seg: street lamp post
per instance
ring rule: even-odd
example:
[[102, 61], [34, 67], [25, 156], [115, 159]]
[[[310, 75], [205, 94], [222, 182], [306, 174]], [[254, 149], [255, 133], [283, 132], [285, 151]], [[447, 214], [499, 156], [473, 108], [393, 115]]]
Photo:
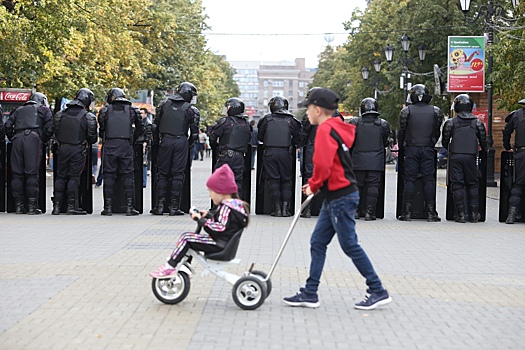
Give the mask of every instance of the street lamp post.
[[[375, 77], [374, 94], [374, 99], [376, 99], [377, 101], [378, 95], [379, 74], [381, 70], [381, 61], [377, 59], [375, 59], [373, 63], [374, 69], [376, 73]], [[367, 81], [369, 77], [370, 71], [367, 67], [363, 67], [361, 70], [362, 77], [364, 81]]]
[[[409, 87], [410, 83], [408, 82], [410, 78], [410, 73], [408, 69], [409, 64], [414, 64], [412, 65], [417, 66], [416, 62], [408, 57], [408, 52], [410, 48], [411, 42], [411, 38], [405, 33], [400, 40], [403, 52], [403, 56], [398, 63], [403, 63], [403, 68], [400, 80], [400, 86], [404, 91], [403, 104], [405, 104], [407, 99], [407, 94]], [[388, 44], [384, 49], [385, 56], [388, 63], [392, 63], [395, 48]], [[427, 47], [424, 45], [418, 45], [418, 51], [419, 59], [421, 63], [425, 61]]]
[[[512, 22], [518, 20], [516, 19], [505, 17], [506, 11], [503, 6], [494, 3], [493, 0], [489, 0], [488, 5], [482, 5], [473, 19], [468, 19], [467, 14], [470, 10], [470, 6], [471, 0], [460, 0], [460, 6], [467, 22], [473, 23], [483, 16], [486, 24], [487, 44], [488, 48], [494, 41], [494, 24], [499, 20], [510, 21]], [[488, 125], [487, 136], [488, 147], [487, 164], [487, 187], [497, 187], [494, 176], [494, 170], [495, 163], [494, 159], [495, 151], [493, 144], [492, 125], [493, 127], [493, 103], [492, 76], [493, 58], [489, 48], [487, 55], [487, 70], [488, 80], [486, 84], [487, 92]], [[517, 6], [520, 0], [512, 0], [513, 7]]]

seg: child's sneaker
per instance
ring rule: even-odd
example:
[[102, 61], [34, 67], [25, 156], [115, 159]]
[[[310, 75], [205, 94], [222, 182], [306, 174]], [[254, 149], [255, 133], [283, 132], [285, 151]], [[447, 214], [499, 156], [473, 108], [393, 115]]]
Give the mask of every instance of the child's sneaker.
[[150, 276], [154, 278], [162, 279], [174, 277], [177, 275], [177, 270], [171, 266], [169, 267], [166, 266], [167, 264], [161, 266], [156, 270], [150, 273]]
[[283, 298], [284, 303], [291, 306], [300, 306], [310, 308], [316, 308], [320, 306], [319, 300], [317, 294], [312, 296], [309, 296], [305, 294], [303, 288], [301, 288], [299, 294], [298, 292], [295, 296]]
[[354, 304], [354, 308], [362, 310], [370, 310], [374, 309], [379, 306], [389, 304], [392, 300], [387, 291], [388, 290], [384, 290], [380, 293], [373, 293], [367, 288], [367, 293], [365, 297], [361, 302]]

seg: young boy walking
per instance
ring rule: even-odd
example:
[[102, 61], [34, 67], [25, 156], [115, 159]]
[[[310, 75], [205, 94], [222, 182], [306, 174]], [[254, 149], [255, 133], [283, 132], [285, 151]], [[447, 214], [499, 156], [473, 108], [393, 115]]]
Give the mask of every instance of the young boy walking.
[[367, 255], [359, 244], [355, 229], [355, 215], [359, 202], [359, 196], [349, 150], [354, 141], [355, 133], [355, 126], [343, 123], [339, 118], [332, 118], [332, 114], [338, 106], [339, 96], [331, 90], [322, 88], [311, 92], [306, 101], [301, 104], [307, 107], [307, 114], [311, 125], [319, 125], [315, 139], [315, 145], [313, 157], [314, 171], [307, 184], [303, 186], [303, 192], [308, 195], [322, 191], [326, 196], [321, 208], [317, 223], [310, 240], [311, 248], [311, 254], [310, 275], [305, 286], [295, 296], [283, 298], [286, 305], [316, 308], [320, 305], [317, 292], [326, 256], [327, 247], [336, 233], [341, 247], [347, 256], [351, 258], [357, 269], [366, 280], [368, 287], [366, 297], [360, 302], [353, 305], [356, 309], [370, 310], [382, 305], [390, 303], [392, 299], [384, 288]]

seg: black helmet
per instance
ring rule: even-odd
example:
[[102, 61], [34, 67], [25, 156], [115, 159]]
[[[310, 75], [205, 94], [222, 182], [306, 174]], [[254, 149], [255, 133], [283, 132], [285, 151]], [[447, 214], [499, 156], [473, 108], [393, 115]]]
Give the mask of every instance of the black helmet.
[[279, 111], [283, 112], [287, 112], [288, 110], [289, 105], [287, 99], [283, 97], [279, 96], [274, 96], [276, 97], [271, 98], [268, 104], [268, 105], [270, 109], [271, 113], [275, 113]]
[[118, 88], [113, 88], [109, 90], [106, 98], [106, 102], [110, 104], [116, 101], [120, 101], [129, 102], [126, 98], [126, 95], [122, 89]]
[[226, 101], [226, 102], [224, 106], [226, 107], [228, 116], [232, 116], [236, 115], [243, 114], [245, 110], [245, 106], [243, 101], [241, 99], [237, 98], [231, 98]]
[[474, 103], [471, 97], [467, 94], [461, 94], [457, 96], [456, 97], [453, 102], [453, 108], [456, 113], [465, 112], [472, 112], [473, 107]]
[[360, 115], [369, 114], [374, 114], [379, 115], [378, 108], [378, 101], [373, 98], [366, 98], [361, 101], [360, 108]]
[[409, 91], [409, 95], [406, 102], [410, 102], [413, 104], [420, 102], [430, 103], [432, 99], [432, 95], [430, 95], [428, 90], [426, 86], [422, 84], [415, 84]]
[[95, 100], [94, 93], [90, 90], [86, 88], [81, 88], [81, 89], [77, 91], [74, 98], [83, 104], [85, 108], [88, 108]]
[[30, 96], [29, 101], [32, 101], [36, 103], [38, 107], [39, 106], [44, 106], [49, 107], [49, 104], [47, 98], [43, 93], [35, 92]]
[[197, 96], [197, 90], [195, 86], [191, 83], [187, 82], [182, 82], [178, 87], [176, 91], [176, 93], [180, 95], [187, 103], [190, 103], [194, 96]]

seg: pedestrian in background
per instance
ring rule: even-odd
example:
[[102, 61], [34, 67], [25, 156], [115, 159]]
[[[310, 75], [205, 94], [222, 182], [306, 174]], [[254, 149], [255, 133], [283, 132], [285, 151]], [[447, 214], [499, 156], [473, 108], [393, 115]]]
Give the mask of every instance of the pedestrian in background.
[[359, 194], [353, 169], [350, 148], [353, 144], [355, 135], [355, 126], [343, 123], [339, 118], [332, 118], [333, 112], [338, 107], [339, 98], [337, 94], [331, 90], [320, 88], [311, 92], [307, 100], [300, 104], [307, 106], [307, 115], [312, 125], [319, 125], [316, 132], [313, 160], [314, 165], [313, 174], [307, 184], [303, 186], [303, 191], [307, 196], [323, 191], [326, 196], [321, 208], [318, 220], [310, 240], [310, 247], [311, 256], [310, 273], [305, 286], [295, 296], [283, 298], [286, 305], [314, 308], [319, 307], [318, 288], [326, 257], [327, 247], [337, 232], [339, 244], [345, 253], [352, 261], [360, 273], [365, 279], [368, 286], [367, 296], [360, 302], [353, 305], [358, 309], [369, 310], [390, 303], [392, 299], [384, 288], [367, 255], [360, 245], [355, 230], [355, 215], [359, 201]]

